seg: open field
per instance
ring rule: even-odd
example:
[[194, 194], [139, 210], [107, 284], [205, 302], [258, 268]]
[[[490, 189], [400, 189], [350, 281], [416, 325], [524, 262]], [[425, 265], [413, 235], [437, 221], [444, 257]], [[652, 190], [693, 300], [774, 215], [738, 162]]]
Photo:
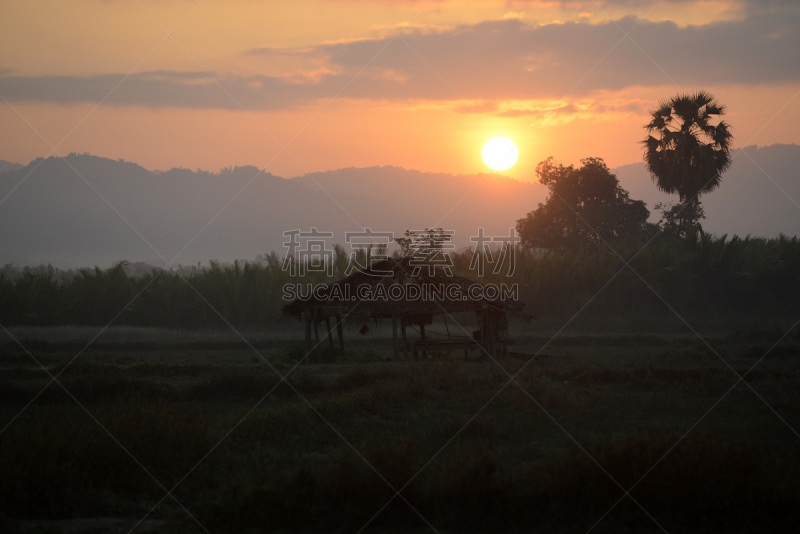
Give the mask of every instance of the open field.
[[789, 326], [710, 333], [705, 339], [674, 333], [601, 335], [568, 331], [553, 340], [543, 328], [533, 333], [517, 328], [510, 357], [494, 361], [471, 354], [436, 354], [424, 362], [387, 362], [391, 344], [381, 330], [350, 342], [334, 363], [306, 365], [294, 326], [270, 332], [230, 332], [188, 332], [114, 327], [94, 339], [99, 329], [18, 327], [0, 339], [0, 529], [24, 532], [194, 532], [331, 531], [462, 532], [466, 531], [557, 532], [796, 532], [800, 524], [800, 335], [795, 329], [774, 347]]

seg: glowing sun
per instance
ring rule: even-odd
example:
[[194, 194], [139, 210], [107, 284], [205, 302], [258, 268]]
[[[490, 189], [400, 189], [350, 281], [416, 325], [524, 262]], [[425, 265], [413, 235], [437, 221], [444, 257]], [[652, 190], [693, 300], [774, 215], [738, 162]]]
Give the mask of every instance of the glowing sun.
[[503, 171], [512, 167], [518, 159], [518, 151], [516, 146], [512, 140], [506, 137], [494, 137], [486, 142], [483, 148], [482, 153], [483, 160], [488, 167], [496, 171]]

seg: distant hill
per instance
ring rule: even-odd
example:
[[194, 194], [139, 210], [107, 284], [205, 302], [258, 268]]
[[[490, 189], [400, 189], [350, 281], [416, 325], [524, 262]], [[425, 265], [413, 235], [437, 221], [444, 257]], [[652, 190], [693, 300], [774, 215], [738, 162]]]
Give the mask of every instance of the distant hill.
[[[733, 152], [734, 161], [732, 166], [723, 176], [721, 186], [716, 190], [700, 197], [707, 217], [702, 226], [707, 231], [718, 235], [725, 234], [729, 235], [775, 237], [781, 233], [789, 235], [800, 235], [800, 145], [777, 144], [765, 147], [748, 146]], [[660, 215], [654, 209], [656, 202], [677, 203], [678, 196], [659, 192], [642, 162], [613, 169], [622, 186], [628, 190], [632, 198], [644, 200], [651, 211], [651, 219], [656, 220]]]
[[[27, 166], [0, 173], [0, 199], [10, 195], [0, 207], [0, 264], [12, 262], [18, 265], [49, 263], [66, 267], [105, 266], [121, 259], [163, 265], [168, 259], [184, 266], [214, 260], [252, 259], [272, 250], [284, 255], [285, 230], [308, 230], [312, 227], [334, 233], [331, 242], [344, 244], [346, 232], [370, 227], [375, 232], [394, 232], [398, 237], [404, 230], [438, 226], [455, 231], [456, 246], [464, 248], [482, 225], [485, 236], [506, 235], [511, 226], [546, 197], [547, 190], [538, 183], [524, 183], [496, 175], [455, 175], [426, 173], [394, 167], [349, 168], [285, 179], [251, 167], [236, 167], [216, 173], [178, 169], [156, 173], [129, 162], [73, 154], [64, 158], [37, 159]], [[768, 147], [745, 147], [723, 179], [720, 189], [702, 198], [707, 217], [704, 227], [711, 233], [768, 236], [800, 234], [800, 183], [800, 145], [775, 145]], [[614, 170], [632, 198], [645, 200], [650, 211], [658, 201], [676, 202], [677, 197], [659, 193], [642, 164], [631, 164]]]
[[395, 167], [373, 167], [369, 168], [351, 168], [305, 175], [291, 180], [318, 194], [329, 195], [337, 201], [346, 199], [347, 203], [338, 203], [353, 227], [370, 227], [374, 230], [392, 230], [400, 236], [405, 229], [422, 229], [426, 227], [440, 227], [455, 231], [455, 240], [458, 247], [470, 245], [469, 237], [477, 234], [478, 227], [484, 227], [484, 235], [507, 235], [517, 220], [546, 198], [547, 190], [543, 185], [516, 181], [506, 177], [485, 174], [473, 175], [457, 175], [426, 173]]
[[544, 187], [492, 175], [458, 176], [416, 172], [390, 167], [339, 170], [287, 180], [248, 166], [213, 173], [174, 169], [167, 172], [152, 172], [133, 163], [75, 154], [66, 157], [35, 160], [25, 168], [0, 175], [0, 199], [13, 192], [0, 209], [0, 263], [13, 262], [18, 265], [47, 263], [62, 266], [108, 265], [118, 260], [145, 261], [159, 266], [172, 259], [174, 264], [191, 264], [213, 260], [252, 259], [271, 250], [284, 255], [284, 231], [317, 229], [334, 233], [331, 241], [344, 244], [346, 232], [370, 227], [374, 232], [401, 232], [433, 225], [456, 231], [457, 246], [466, 246], [480, 224], [485, 227], [485, 235], [506, 235], [517, 219], [544, 198]]
[[11, 171], [19, 170], [24, 166], [16, 163], [15, 163], [0, 159], [0, 174]]

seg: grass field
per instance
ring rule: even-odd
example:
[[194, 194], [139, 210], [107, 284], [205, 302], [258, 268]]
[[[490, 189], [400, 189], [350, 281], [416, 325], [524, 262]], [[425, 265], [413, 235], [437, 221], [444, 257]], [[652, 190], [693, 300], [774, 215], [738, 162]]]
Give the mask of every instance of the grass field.
[[705, 341], [684, 333], [631, 334], [563, 333], [550, 342], [551, 332], [517, 329], [511, 356], [495, 361], [477, 355], [437, 354], [422, 362], [389, 361], [391, 342], [381, 330], [350, 342], [334, 363], [303, 365], [299, 332], [292, 326], [269, 332], [189, 332], [126, 328], [99, 329], [18, 327], [0, 339], [0, 530], [27, 532], [360, 532], [791, 532], [800, 528], [800, 336], [795, 330], [775, 347], [786, 327], [703, 333]]

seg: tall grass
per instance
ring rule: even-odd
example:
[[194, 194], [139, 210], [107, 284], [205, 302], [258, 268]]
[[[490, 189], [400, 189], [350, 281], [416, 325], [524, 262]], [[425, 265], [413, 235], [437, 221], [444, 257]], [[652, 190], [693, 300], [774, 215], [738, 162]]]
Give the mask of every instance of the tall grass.
[[[797, 356], [766, 360], [747, 379], [782, 416], [779, 420], [743, 385], [686, 437], [685, 432], [737, 379], [714, 359], [685, 358], [672, 347], [646, 345], [650, 354], [615, 363], [585, 355], [522, 362], [513, 358], [495, 363], [459, 360], [307, 366], [293, 370], [286, 385], [264, 365], [253, 363], [161, 363], [165, 372], [157, 373], [152, 360], [115, 364], [107, 358], [92, 358], [66, 369], [60, 380], [89, 413], [58, 388], [41, 396], [0, 434], [0, 512], [14, 518], [55, 518], [142, 515], [191, 469], [174, 494], [206, 527], [216, 532], [279, 531], [355, 531], [371, 520], [369, 531], [428, 529], [427, 521], [440, 531], [535, 531], [584, 532], [619, 500], [599, 531], [648, 531], [654, 524], [623, 491], [636, 484], [630, 495], [669, 531], [753, 530], [768, 516], [776, 531], [791, 531], [800, 522], [800, 449], [786, 424], [798, 425]], [[22, 365], [6, 369], [9, 379], [0, 383], [5, 420], [15, 415], [47, 381]], [[550, 414], [582, 445], [580, 449], [545, 414]], [[733, 363], [743, 373], [752, 361], [739, 356]], [[519, 370], [517, 384], [499, 389]], [[404, 488], [399, 498], [392, 488]]]
[[[766, 517], [771, 524], [787, 526], [798, 520], [795, 476], [800, 475], [800, 455], [788, 447], [763, 452], [756, 443], [731, 442], [730, 436], [690, 436], [664, 456], [680, 436], [670, 434], [636, 436], [590, 443], [587, 454], [577, 451], [536, 463], [531, 469], [519, 469], [500, 454], [479, 445], [458, 446], [422, 470], [430, 454], [420, 441], [408, 437], [359, 444], [360, 457], [345, 447], [287, 471], [258, 473], [249, 488], [223, 492], [210, 509], [209, 522], [234, 529], [354, 530], [369, 523], [372, 530], [434, 527], [459, 531], [528, 531], [532, 529], [585, 532], [595, 522], [604, 518], [604, 531], [657, 529], [653, 520], [681, 531], [760, 528]], [[392, 488], [403, 488], [399, 497]], [[633, 487], [630, 498], [623, 493]]]
[[[614, 251], [605, 248], [567, 252], [516, 250], [513, 276], [507, 277], [507, 265], [497, 274], [487, 273], [480, 281], [517, 283], [528, 311], [540, 317], [569, 316], [591, 303], [585, 314], [599, 318], [622, 316], [632, 320], [646, 316], [670, 316], [673, 308], [683, 315], [703, 317], [775, 317], [796, 316], [800, 309], [800, 243], [797, 237], [762, 238], [701, 235], [685, 239], [659, 237], [645, 247], [643, 242], [616, 243]], [[115, 324], [188, 329], [219, 328], [231, 324], [241, 328], [272, 325], [281, 313], [283, 284], [291, 282], [330, 282], [323, 272], [312, 272], [300, 278], [283, 269], [283, 262], [274, 252], [260, 263], [211, 264], [186, 274], [156, 270], [140, 276], [128, 275], [124, 262], [107, 269], [84, 269], [74, 272], [45, 267], [16, 269], [8, 265], [0, 271], [0, 323], [7, 325], [104, 325], [116, 316]], [[471, 255], [468, 251], [452, 254], [457, 273], [478, 278], [469, 268]], [[341, 277], [346, 265], [346, 253], [338, 247], [333, 279]]]
[[182, 473], [191, 468], [213, 444], [208, 424], [189, 407], [131, 394], [110, 403], [91, 404], [89, 414], [71, 404], [68, 399], [57, 406], [35, 406], [29, 409], [20, 423], [11, 425], [0, 437], [0, 470], [4, 482], [0, 487], [0, 510], [15, 517], [60, 518], [84, 514], [106, 515], [138, 509], [137, 500], [159, 498], [162, 493], [161, 485], [174, 484]]

